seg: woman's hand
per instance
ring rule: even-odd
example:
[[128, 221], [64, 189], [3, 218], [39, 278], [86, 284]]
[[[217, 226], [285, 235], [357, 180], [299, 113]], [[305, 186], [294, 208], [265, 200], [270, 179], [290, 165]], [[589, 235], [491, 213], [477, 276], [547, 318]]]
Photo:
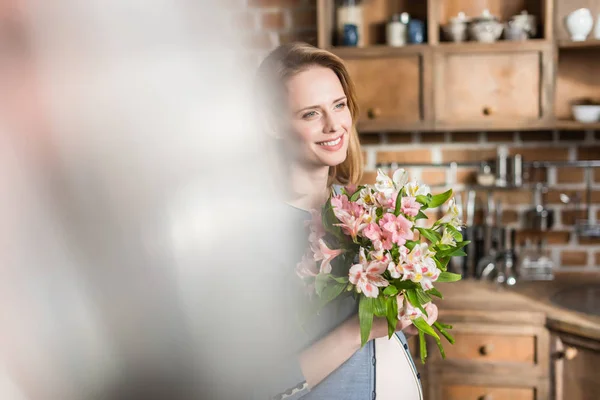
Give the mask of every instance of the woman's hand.
[[[438, 308], [434, 303], [430, 302], [425, 307], [428, 316], [425, 321], [430, 325], [432, 325], [436, 322], [438, 315]], [[418, 335], [418, 331], [416, 327], [411, 323], [409, 326], [403, 329], [403, 333], [408, 337]]]

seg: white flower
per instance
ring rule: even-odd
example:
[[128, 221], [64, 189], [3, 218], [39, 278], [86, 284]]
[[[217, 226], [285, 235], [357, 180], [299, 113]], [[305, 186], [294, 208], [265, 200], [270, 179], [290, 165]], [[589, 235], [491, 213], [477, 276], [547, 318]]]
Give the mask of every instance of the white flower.
[[378, 169], [378, 174], [376, 180], [375, 186], [376, 190], [384, 194], [388, 197], [396, 193], [407, 183], [408, 179], [408, 175], [407, 171], [403, 169], [399, 169], [395, 171], [392, 178], [391, 178], [380, 169]]
[[405, 188], [407, 195], [407, 196], [416, 197], [419, 195], [426, 195], [430, 193], [431, 192], [429, 186], [424, 184], [419, 183], [415, 181], [406, 184]]
[[448, 209], [445, 214], [436, 224], [446, 224], [450, 225], [460, 231], [463, 224], [459, 217], [459, 211], [454, 198], [452, 198], [449, 203]]
[[376, 200], [373, 192], [371, 188], [362, 188], [359, 194], [359, 197], [356, 203], [366, 208], [373, 207], [376, 205]]
[[448, 229], [444, 229], [444, 231], [442, 237], [439, 244], [451, 246], [456, 246], [456, 242], [450, 231]]

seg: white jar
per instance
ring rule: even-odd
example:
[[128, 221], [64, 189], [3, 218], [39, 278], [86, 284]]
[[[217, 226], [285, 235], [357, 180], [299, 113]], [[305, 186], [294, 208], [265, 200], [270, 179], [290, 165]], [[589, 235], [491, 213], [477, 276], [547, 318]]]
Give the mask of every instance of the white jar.
[[571, 36], [571, 41], [585, 41], [587, 37], [592, 30], [594, 22], [593, 17], [589, 9], [585, 8], [581, 8], [572, 12], [566, 17], [565, 21], [567, 29]]
[[407, 25], [401, 21], [399, 16], [394, 16], [394, 18], [387, 24], [386, 29], [386, 40], [388, 46], [396, 47], [400, 47], [406, 45], [407, 39]]

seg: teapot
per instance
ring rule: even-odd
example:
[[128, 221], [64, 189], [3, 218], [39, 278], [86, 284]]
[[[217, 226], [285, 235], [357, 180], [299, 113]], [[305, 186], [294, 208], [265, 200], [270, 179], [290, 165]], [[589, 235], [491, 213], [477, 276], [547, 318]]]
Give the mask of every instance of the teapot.
[[519, 14], [514, 16], [506, 23], [505, 30], [505, 36], [507, 40], [523, 40], [534, 37], [537, 35], [536, 17], [527, 13], [527, 11], [523, 11]]

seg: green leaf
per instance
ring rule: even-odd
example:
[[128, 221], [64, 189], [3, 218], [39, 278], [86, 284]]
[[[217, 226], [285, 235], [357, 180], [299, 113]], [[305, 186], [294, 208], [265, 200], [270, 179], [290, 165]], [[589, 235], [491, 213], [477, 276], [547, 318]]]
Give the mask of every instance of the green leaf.
[[329, 278], [329, 274], [319, 274], [316, 276], [315, 283], [315, 290], [317, 295], [320, 296], [327, 285]]
[[443, 204], [451, 197], [453, 192], [451, 188], [449, 190], [443, 193], [433, 196], [429, 202], [428, 205], [429, 208], [434, 208], [438, 207]]
[[334, 277], [333, 275], [329, 275], [331, 279], [332, 279], [339, 283], [347, 284], [349, 281], [350, 280], [346, 277]]
[[436, 323], [440, 326], [445, 329], [452, 329], [452, 325], [446, 324], [439, 322], [436, 321]]
[[386, 317], [387, 311], [386, 303], [384, 298], [382, 297], [378, 297], [374, 299], [373, 298], [374, 311], [374, 315], [378, 317]]
[[423, 208], [420, 209], [426, 209], [429, 201], [429, 199], [427, 196], [423, 195], [420, 195], [416, 196], [416, 201], [426, 208], [421, 207]]
[[406, 241], [404, 245], [408, 250], [412, 251], [414, 248], [418, 243], [417, 241]]
[[427, 215], [421, 211], [420, 210], [415, 218], [415, 220], [426, 219], [428, 219]]
[[401, 281], [403, 280], [396, 280], [391, 282], [393, 286], [394, 286], [400, 291], [410, 289], [414, 289], [418, 287], [418, 284], [413, 282], [409, 280]]
[[421, 317], [420, 317], [413, 320], [413, 323], [418, 330], [433, 337], [434, 338], [442, 356], [442, 358], [445, 358], [445, 353], [440, 338], [432, 327]]
[[462, 275], [445, 271], [438, 276], [437, 282], [453, 282], [461, 280], [461, 276]]
[[392, 285], [388, 285], [384, 290], [383, 293], [388, 296], [394, 296], [398, 294], [398, 290], [396, 286]]
[[373, 322], [373, 299], [362, 295], [359, 302], [359, 319], [361, 335], [361, 348], [368, 342]]
[[377, 216], [376, 220], [377, 222], [382, 218], [383, 214], [383, 209], [381, 208], [377, 208], [376, 211], [376, 218]]
[[447, 224], [445, 224], [445, 228], [452, 236], [456, 242], [462, 242], [463, 240], [463, 238], [461, 232], [451, 225]]
[[319, 311], [326, 305], [343, 293], [347, 285], [339, 283], [334, 283], [336, 284], [329, 285], [323, 290], [320, 296], [319, 301]]
[[395, 208], [394, 215], [397, 216], [400, 214], [401, 210], [401, 206], [402, 190], [400, 190], [396, 198]]
[[450, 257], [462, 257], [468, 255], [463, 250], [459, 249], [453, 252], [448, 255]]
[[419, 330], [418, 332], [419, 336], [420, 354], [421, 363], [424, 364], [427, 357], [427, 350], [425, 337], [423, 332]]
[[349, 200], [353, 202], [357, 201], [360, 196], [360, 190], [357, 190], [350, 198]]
[[416, 291], [417, 296], [420, 304], [424, 304], [428, 303], [432, 301], [432, 298], [421, 288], [417, 288]]
[[430, 242], [434, 243], [438, 242], [441, 238], [441, 235], [433, 230], [432, 229], [422, 228], [417, 228], [417, 229], [421, 234], [423, 236], [429, 240]]
[[397, 318], [398, 312], [397, 298], [398, 297], [394, 296], [387, 299], [387, 310], [386, 315], [388, 323], [388, 336], [390, 339], [395, 332], [398, 320]]
[[448, 329], [450, 328], [445, 328], [444, 325], [436, 321], [434, 324], [434, 327], [437, 328], [440, 333], [447, 339], [449, 343], [453, 344], [455, 343], [455, 339], [453, 338], [451, 334], [450, 334], [444, 329]]
[[435, 258], [434, 256], [433, 258], [436, 263], [436, 265], [440, 270], [445, 271], [447, 270], [447, 266], [449, 262], [450, 258], [451, 257], [440, 257], [436, 254]]
[[443, 299], [443, 296], [441, 292], [435, 288], [432, 288], [427, 291], [428, 294], [433, 295], [441, 299]]

